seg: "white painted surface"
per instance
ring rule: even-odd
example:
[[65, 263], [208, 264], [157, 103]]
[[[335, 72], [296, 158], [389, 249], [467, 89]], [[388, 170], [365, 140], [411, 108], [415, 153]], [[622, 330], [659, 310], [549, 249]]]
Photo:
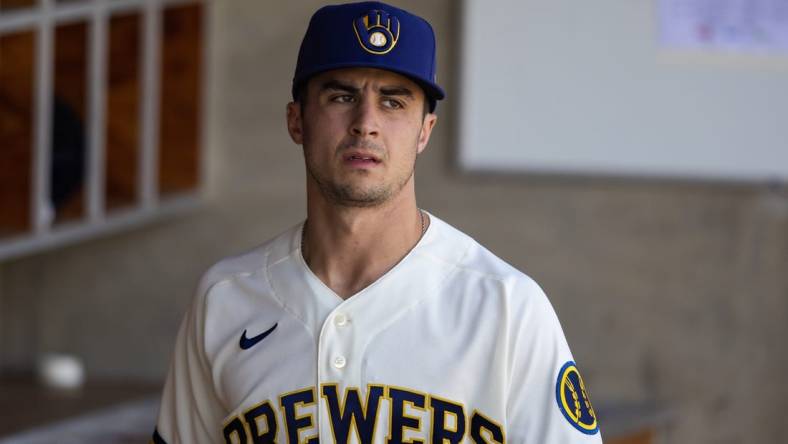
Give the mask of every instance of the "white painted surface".
[[667, 177], [756, 181], [788, 178], [788, 125], [783, 124], [788, 113], [788, 58], [660, 52], [655, 4], [645, 1], [603, 0], [586, 4], [569, 1], [499, 0], [493, 4], [479, 0], [465, 0], [462, 23], [461, 86], [458, 91], [460, 105], [459, 164], [465, 170], [518, 171], [596, 175]]

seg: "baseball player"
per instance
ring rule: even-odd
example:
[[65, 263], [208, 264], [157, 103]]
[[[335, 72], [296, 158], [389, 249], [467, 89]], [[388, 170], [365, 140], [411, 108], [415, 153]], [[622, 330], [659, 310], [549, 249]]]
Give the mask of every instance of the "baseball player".
[[154, 443], [394, 443], [601, 443], [598, 425], [587, 391], [551, 305], [538, 285], [452, 226], [417, 207], [413, 175], [416, 158], [425, 149], [436, 121], [435, 106], [445, 93], [436, 82], [435, 39], [430, 23], [404, 10], [377, 1], [324, 7], [313, 15], [300, 48], [287, 115], [288, 131], [296, 144], [302, 145], [307, 173], [307, 219], [251, 252], [220, 261], [203, 276], [193, 303], [180, 328], [153, 438]]

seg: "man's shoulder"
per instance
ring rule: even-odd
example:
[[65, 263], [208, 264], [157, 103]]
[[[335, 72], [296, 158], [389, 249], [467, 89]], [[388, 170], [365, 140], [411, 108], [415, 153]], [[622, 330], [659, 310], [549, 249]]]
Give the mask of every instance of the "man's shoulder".
[[206, 293], [214, 286], [220, 283], [259, 273], [274, 256], [285, 256], [291, 253], [294, 235], [300, 229], [301, 223], [290, 228], [262, 244], [237, 254], [223, 258], [211, 266], [201, 277], [199, 287], [199, 293]]
[[463, 294], [470, 302], [479, 303], [483, 298], [485, 302], [499, 303], [505, 305], [508, 318], [517, 320], [517, 324], [533, 328], [539, 328], [552, 320], [558, 325], [554, 309], [548, 297], [540, 285], [525, 272], [514, 267], [466, 234], [440, 220], [441, 224], [439, 231], [443, 239], [438, 243], [443, 244], [445, 249], [450, 250], [450, 245], [456, 245], [453, 279], [446, 287], [451, 294]]
[[436, 226], [436, 233], [434, 246], [429, 254], [437, 259], [452, 263], [460, 275], [474, 275], [487, 280], [491, 280], [528, 287], [538, 287], [535, 281], [524, 272], [516, 268], [498, 256], [472, 237], [449, 224], [433, 216], [433, 221]]

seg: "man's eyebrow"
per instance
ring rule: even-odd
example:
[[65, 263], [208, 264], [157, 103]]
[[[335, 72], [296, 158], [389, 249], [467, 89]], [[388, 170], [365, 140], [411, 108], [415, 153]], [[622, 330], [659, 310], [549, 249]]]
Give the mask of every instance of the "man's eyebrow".
[[413, 98], [414, 96], [413, 92], [408, 88], [404, 86], [385, 86], [380, 88], [380, 92], [384, 95], [391, 96], [405, 96], [409, 98]]
[[342, 91], [350, 93], [354, 93], [354, 94], [359, 92], [359, 88], [349, 84], [343, 83], [337, 80], [329, 80], [321, 85], [321, 91], [332, 90]]
[[[360, 92], [360, 88], [344, 82], [334, 79], [325, 81], [321, 86], [321, 91], [341, 91], [349, 93], [356, 94]], [[389, 96], [404, 96], [409, 98], [413, 98], [414, 94], [412, 90], [404, 86], [395, 85], [393, 86], [385, 86], [378, 88], [381, 94]]]

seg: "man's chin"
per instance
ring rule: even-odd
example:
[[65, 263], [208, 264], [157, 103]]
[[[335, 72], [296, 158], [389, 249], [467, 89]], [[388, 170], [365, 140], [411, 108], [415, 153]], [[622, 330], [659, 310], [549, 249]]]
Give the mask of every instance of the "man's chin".
[[350, 207], [373, 207], [382, 205], [391, 198], [391, 191], [387, 189], [375, 188], [370, 189], [361, 188], [357, 186], [337, 186], [325, 193], [335, 204]]

